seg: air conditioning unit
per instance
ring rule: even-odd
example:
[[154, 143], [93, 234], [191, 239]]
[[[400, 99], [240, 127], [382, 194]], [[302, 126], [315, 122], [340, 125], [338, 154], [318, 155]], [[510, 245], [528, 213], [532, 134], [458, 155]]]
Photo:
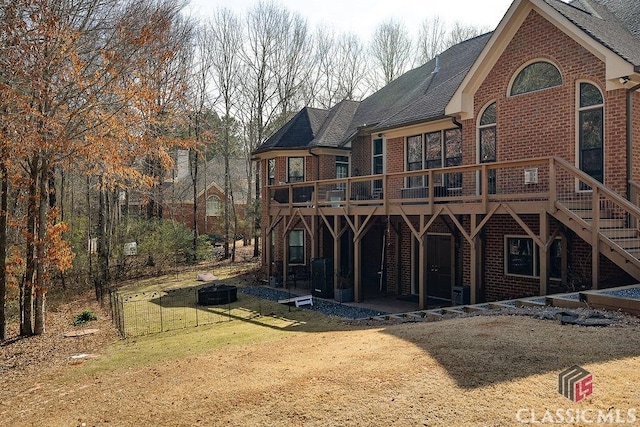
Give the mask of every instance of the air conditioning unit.
[[527, 184], [538, 184], [538, 168], [529, 168], [524, 170], [524, 183]]

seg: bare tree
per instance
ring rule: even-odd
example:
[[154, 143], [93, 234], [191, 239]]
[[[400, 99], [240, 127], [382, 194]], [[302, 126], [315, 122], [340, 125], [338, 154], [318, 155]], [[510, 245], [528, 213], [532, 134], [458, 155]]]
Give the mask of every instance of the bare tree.
[[470, 24], [465, 24], [459, 21], [455, 21], [448, 33], [445, 43], [445, 49], [452, 46], [472, 38], [481, 35], [489, 30], [485, 27], [477, 27]]
[[371, 42], [370, 49], [372, 57], [375, 62], [375, 67], [374, 84], [378, 82], [378, 87], [386, 85], [405, 72], [410, 64], [411, 50], [411, 40], [403, 24], [399, 21], [392, 18], [379, 24], [375, 31]]
[[446, 29], [443, 21], [437, 16], [423, 20], [419, 30], [417, 44], [417, 60], [416, 67], [431, 60], [445, 49], [446, 33]]
[[[255, 7], [248, 11], [246, 22], [246, 30], [243, 54], [242, 104], [239, 111], [244, 127], [245, 141], [244, 149], [246, 158], [251, 159], [251, 153], [267, 138], [271, 126], [276, 116], [278, 105], [278, 88], [276, 84], [275, 64], [275, 57], [278, 47], [279, 33], [283, 31], [282, 24], [283, 10], [272, 3], [259, 2]], [[247, 196], [248, 203], [255, 196], [255, 204], [252, 210], [254, 218], [254, 256], [259, 256], [259, 244], [258, 231], [260, 227], [259, 203], [260, 205], [259, 169], [253, 169], [253, 163], [248, 161], [247, 172], [248, 183]]]
[[330, 108], [335, 102], [337, 98], [338, 86], [335, 70], [336, 54], [336, 37], [335, 32], [323, 28], [319, 28], [314, 35], [312, 44], [313, 48], [312, 59], [309, 64], [309, 70], [308, 79], [301, 85], [300, 90], [304, 98], [305, 105], [316, 106], [323, 108]]
[[[232, 195], [232, 178], [230, 174], [230, 158], [233, 153], [232, 140], [232, 131], [235, 121], [232, 117], [232, 112], [234, 108], [240, 85], [242, 38], [242, 28], [239, 19], [228, 9], [218, 9], [215, 14], [209, 26], [210, 40], [210, 56], [217, 59], [212, 62], [214, 73], [214, 80], [219, 96], [223, 103], [222, 132], [221, 150], [224, 162], [224, 227], [225, 231], [224, 248], [224, 256], [235, 261], [235, 230], [231, 232], [231, 216], [235, 217], [235, 206]], [[230, 239], [232, 243], [231, 254], [229, 246]]]
[[338, 101], [345, 99], [354, 100], [360, 100], [369, 93], [365, 86], [366, 74], [368, 67], [368, 61], [364, 46], [358, 37], [354, 34], [347, 33], [341, 36], [338, 43], [336, 67], [338, 87]]
[[312, 62], [311, 51], [311, 39], [308, 33], [308, 26], [306, 20], [298, 14], [289, 12], [285, 9], [281, 9], [278, 14], [278, 18], [275, 23], [277, 49], [275, 49], [273, 58], [275, 75], [275, 82], [278, 94], [279, 115], [283, 125], [294, 112], [301, 107], [299, 89], [309, 72], [309, 66]]

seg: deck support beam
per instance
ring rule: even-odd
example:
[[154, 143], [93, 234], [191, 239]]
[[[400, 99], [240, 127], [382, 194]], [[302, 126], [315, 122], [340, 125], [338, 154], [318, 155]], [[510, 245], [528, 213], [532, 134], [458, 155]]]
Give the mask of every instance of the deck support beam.
[[600, 245], [599, 241], [600, 221], [600, 198], [598, 188], [596, 187], [592, 189], [592, 211], [593, 215], [591, 227], [592, 235], [591, 240], [592, 238], [592, 290], [598, 289], [599, 275], [599, 267]]
[[548, 291], [549, 265], [549, 250], [550, 246], [549, 235], [549, 220], [546, 212], [540, 212], [540, 224], [539, 228], [540, 234], [540, 239], [544, 244], [539, 246], [540, 254], [540, 283], [539, 294], [542, 296], [546, 295]]
[[473, 237], [470, 243], [470, 304], [476, 304], [478, 299], [479, 275], [480, 258], [479, 241], [480, 240], [478, 231], [484, 226], [485, 222], [481, 222], [478, 226], [478, 214], [470, 214], [471, 226], [471, 232]]

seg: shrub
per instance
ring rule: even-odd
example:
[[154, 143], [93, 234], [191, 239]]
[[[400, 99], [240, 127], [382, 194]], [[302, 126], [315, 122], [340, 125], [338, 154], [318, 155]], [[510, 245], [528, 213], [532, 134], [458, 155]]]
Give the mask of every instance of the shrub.
[[92, 310], [84, 310], [82, 313], [76, 316], [74, 322], [73, 320], [73, 325], [76, 326], [83, 325], [89, 322], [89, 321], [93, 321], [97, 320], [97, 316], [95, 314]]

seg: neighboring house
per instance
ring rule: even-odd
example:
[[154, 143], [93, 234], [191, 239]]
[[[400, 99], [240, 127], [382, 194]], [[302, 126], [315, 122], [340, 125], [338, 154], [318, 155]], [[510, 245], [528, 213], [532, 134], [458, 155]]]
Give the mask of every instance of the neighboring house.
[[607, 287], [640, 281], [640, 210], [637, 206], [640, 182], [640, 6], [636, 0], [575, 0], [569, 4], [556, 0], [515, 0], [494, 32], [455, 45], [422, 67], [411, 70], [360, 103], [344, 101], [329, 111], [305, 108], [253, 153], [261, 165], [263, 183], [262, 198], [263, 265], [267, 273], [288, 275], [293, 268], [309, 268], [312, 259], [323, 258], [333, 265], [333, 286], [344, 283], [340, 276], [349, 277], [357, 301], [381, 295], [414, 298], [420, 308], [451, 303], [455, 296], [468, 290], [470, 302], [540, 295], [583, 287]]
[[[196, 186], [197, 228], [200, 235], [205, 234], [221, 238], [224, 234], [224, 204], [225, 200], [224, 185], [224, 162], [222, 158], [217, 157], [204, 164], [199, 165]], [[166, 217], [170, 217], [182, 223], [189, 228], [193, 228], [194, 208], [194, 200], [193, 183], [188, 166], [187, 151], [179, 153], [176, 162], [176, 169], [164, 190], [163, 198], [165, 206], [164, 210]], [[247, 193], [246, 159], [233, 157], [230, 161], [230, 168], [231, 187], [236, 214], [242, 224], [245, 217]], [[234, 223], [233, 218], [230, 224], [233, 230]], [[238, 230], [238, 234], [242, 234], [244, 230]]]

